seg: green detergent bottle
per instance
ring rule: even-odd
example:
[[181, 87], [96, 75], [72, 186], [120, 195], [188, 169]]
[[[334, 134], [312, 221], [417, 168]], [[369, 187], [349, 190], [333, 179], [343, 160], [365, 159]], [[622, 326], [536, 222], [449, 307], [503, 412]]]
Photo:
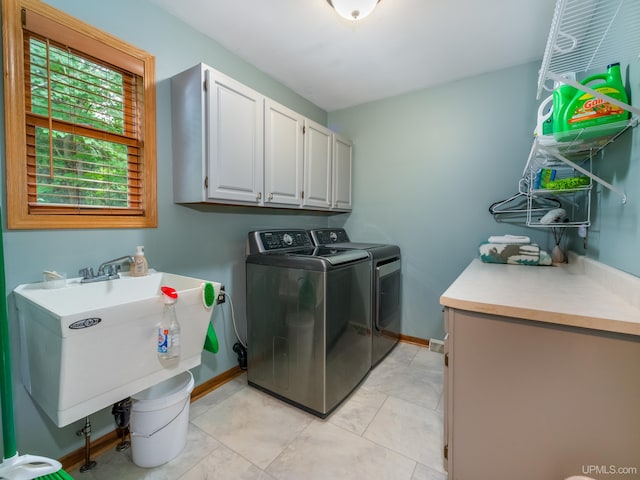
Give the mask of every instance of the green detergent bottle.
[[[623, 128], [617, 125], [610, 128], [604, 127], [580, 132], [582, 129], [625, 121], [629, 118], [629, 112], [604, 100], [568, 85], [564, 84], [553, 90], [553, 132], [558, 141], [572, 141], [579, 133], [582, 138], [592, 138], [614, 134]], [[590, 76], [580, 82], [599, 92], [624, 103], [628, 103], [628, 98], [623, 85], [619, 62], [607, 66], [607, 72]], [[588, 85], [594, 82], [598, 82], [593, 85]]]

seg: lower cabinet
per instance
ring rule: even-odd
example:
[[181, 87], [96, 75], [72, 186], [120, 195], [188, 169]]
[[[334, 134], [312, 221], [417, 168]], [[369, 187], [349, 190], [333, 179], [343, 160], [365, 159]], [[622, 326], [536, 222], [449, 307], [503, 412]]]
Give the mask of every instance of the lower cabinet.
[[444, 459], [450, 480], [463, 479], [522, 480], [563, 479], [575, 475], [612, 479], [640, 478], [640, 377], [637, 372], [640, 361], [640, 337], [574, 327], [569, 327], [448, 308], [445, 312], [445, 418]]

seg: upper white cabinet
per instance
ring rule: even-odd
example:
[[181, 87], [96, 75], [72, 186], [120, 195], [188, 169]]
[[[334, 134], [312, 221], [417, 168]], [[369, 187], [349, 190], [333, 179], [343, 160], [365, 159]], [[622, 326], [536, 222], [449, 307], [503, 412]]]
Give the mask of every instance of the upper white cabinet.
[[303, 204], [304, 206], [328, 209], [331, 207], [332, 179], [332, 132], [325, 127], [307, 119], [305, 123], [304, 166], [304, 193]]
[[303, 134], [305, 120], [303, 116], [269, 99], [265, 99], [265, 147], [264, 168], [265, 204], [296, 206], [301, 206], [303, 187], [303, 171], [304, 139]]
[[171, 84], [172, 96], [174, 200], [179, 203], [203, 202], [219, 200], [236, 203], [261, 204], [263, 183], [263, 132], [264, 100], [263, 96], [238, 82], [204, 65], [200, 64], [172, 78]]
[[334, 134], [333, 149], [333, 181], [332, 204], [333, 209], [350, 211], [352, 207], [352, 152], [353, 148], [351, 143], [338, 135]]
[[252, 203], [260, 203], [262, 196], [263, 164], [263, 119], [264, 97], [251, 89], [209, 68], [205, 73], [206, 80], [205, 89], [208, 109], [207, 124], [209, 143], [207, 182], [207, 198], [238, 201]]
[[329, 129], [312, 121], [204, 64], [199, 64], [171, 78], [173, 137], [173, 168], [174, 202], [179, 203], [223, 203], [277, 207], [347, 211], [351, 210], [351, 151], [349, 143], [336, 137]]
[[309, 208], [351, 211], [351, 191], [352, 146], [347, 140], [338, 136], [325, 127], [308, 119], [270, 99], [265, 99], [265, 148], [264, 179], [265, 205], [276, 206], [300, 206]]

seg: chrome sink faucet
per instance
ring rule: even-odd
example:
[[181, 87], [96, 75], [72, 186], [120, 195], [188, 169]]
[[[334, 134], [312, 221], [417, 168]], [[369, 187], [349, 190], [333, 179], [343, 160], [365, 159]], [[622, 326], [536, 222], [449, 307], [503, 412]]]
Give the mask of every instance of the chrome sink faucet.
[[123, 256], [102, 263], [98, 268], [97, 274], [94, 273], [93, 268], [89, 267], [86, 267], [79, 270], [79, 274], [82, 276], [81, 283], [86, 283], [110, 280], [119, 278], [118, 272], [119, 272], [123, 263], [127, 262], [130, 264], [134, 262], [133, 256]]

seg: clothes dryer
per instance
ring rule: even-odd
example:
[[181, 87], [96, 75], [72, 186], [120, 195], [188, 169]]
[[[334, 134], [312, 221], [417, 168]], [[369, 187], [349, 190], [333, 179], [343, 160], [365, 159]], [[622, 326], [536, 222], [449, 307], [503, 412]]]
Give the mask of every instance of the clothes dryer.
[[401, 332], [402, 311], [401, 292], [402, 286], [401, 263], [401, 252], [398, 246], [392, 245], [352, 242], [344, 228], [322, 228], [308, 230], [315, 246], [328, 246], [345, 249], [364, 250], [368, 252], [372, 266], [372, 295], [371, 299], [372, 319], [372, 366], [376, 366], [395, 346], [399, 340]]

